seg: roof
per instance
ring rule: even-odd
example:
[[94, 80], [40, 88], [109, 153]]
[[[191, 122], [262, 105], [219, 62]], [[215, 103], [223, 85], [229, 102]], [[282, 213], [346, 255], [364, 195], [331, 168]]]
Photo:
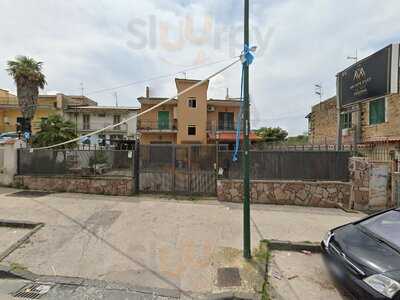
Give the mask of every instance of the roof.
[[76, 109], [85, 110], [126, 110], [138, 110], [141, 108], [135, 107], [131, 107], [121, 106], [115, 107], [117, 106], [79, 106], [75, 107], [75, 106], [69, 109], [72, 110]]

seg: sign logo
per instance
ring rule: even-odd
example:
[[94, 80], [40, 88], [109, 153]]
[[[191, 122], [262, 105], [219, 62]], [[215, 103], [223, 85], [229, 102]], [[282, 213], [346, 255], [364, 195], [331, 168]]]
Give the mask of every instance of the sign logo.
[[357, 68], [354, 72], [353, 82], [354, 81], [359, 81], [366, 78], [366, 73], [363, 67], [361, 67]]

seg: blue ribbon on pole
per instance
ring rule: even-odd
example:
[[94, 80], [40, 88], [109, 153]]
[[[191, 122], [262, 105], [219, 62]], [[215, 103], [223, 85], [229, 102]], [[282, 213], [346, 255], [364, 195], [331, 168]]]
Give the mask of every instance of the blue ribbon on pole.
[[252, 64], [255, 58], [253, 52], [250, 47], [246, 44], [245, 43], [244, 48], [244, 49], [241, 55], [242, 68], [241, 83], [240, 102], [241, 100], [240, 110], [237, 121], [236, 138], [235, 146], [232, 161], [235, 162], [238, 160], [238, 157], [240, 145], [241, 128], [243, 113], [243, 101], [244, 79], [244, 67], [242, 66], [246, 65], [248, 66]]

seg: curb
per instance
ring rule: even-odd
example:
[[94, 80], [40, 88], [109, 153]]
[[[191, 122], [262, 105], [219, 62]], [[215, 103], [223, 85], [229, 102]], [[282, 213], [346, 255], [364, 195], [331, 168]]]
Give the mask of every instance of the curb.
[[319, 243], [303, 242], [292, 242], [288, 241], [272, 240], [268, 240], [266, 241], [268, 244], [269, 250], [274, 251], [296, 251], [300, 252], [305, 250], [314, 253], [321, 253], [321, 247]]
[[23, 244], [34, 234], [41, 229], [44, 225], [44, 223], [35, 223], [23, 221], [10, 221], [0, 220], [0, 226], [5, 227], [15, 228], [26, 229], [32, 229], [27, 233], [15, 243], [8, 248], [4, 251], [0, 253], [0, 262], [3, 260], [22, 245]]

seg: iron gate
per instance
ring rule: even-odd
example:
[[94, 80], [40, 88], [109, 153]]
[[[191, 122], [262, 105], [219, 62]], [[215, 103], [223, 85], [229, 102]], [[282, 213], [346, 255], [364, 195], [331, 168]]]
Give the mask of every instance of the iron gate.
[[172, 145], [168, 144], [162, 145], [141, 145], [139, 153], [139, 189], [141, 192], [195, 194], [216, 194], [216, 147], [212, 145]]

